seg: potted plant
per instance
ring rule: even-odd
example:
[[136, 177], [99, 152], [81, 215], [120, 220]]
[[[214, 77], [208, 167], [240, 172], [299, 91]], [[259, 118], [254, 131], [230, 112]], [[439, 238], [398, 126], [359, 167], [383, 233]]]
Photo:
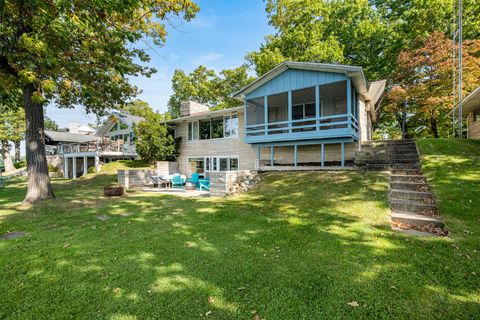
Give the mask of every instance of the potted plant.
[[105, 187], [104, 187], [103, 191], [105, 196], [120, 196], [124, 195], [125, 191], [123, 186], [117, 183], [113, 183], [109, 185]]

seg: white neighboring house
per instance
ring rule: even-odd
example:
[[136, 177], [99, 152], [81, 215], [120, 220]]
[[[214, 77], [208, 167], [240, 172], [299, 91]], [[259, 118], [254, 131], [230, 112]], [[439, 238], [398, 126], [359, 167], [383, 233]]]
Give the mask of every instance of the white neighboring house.
[[131, 159], [138, 158], [134, 143], [135, 139], [133, 129], [133, 125], [144, 120], [142, 117], [134, 116], [129, 114], [117, 112], [113, 112], [107, 119], [102, 126], [96, 130], [84, 125], [79, 125], [78, 121], [69, 123], [69, 132], [51, 131], [45, 131], [45, 140], [49, 157], [49, 162], [61, 168], [65, 178], [76, 178], [86, 173], [90, 167], [95, 167], [98, 171], [100, 164], [118, 160]]

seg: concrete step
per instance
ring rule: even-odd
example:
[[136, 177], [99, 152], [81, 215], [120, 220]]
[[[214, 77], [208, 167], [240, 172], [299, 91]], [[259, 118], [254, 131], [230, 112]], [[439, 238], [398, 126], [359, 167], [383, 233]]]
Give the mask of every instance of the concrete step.
[[414, 165], [418, 164], [418, 160], [400, 159], [379, 159], [381, 158], [375, 159], [376, 158], [368, 159], [356, 158], [353, 163], [363, 164], [362, 163], [367, 164], [369, 163], [374, 164], [378, 164], [397, 165], [401, 165], [403, 164], [410, 165], [410, 164]]
[[419, 213], [429, 211], [432, 213], [437, 213], [438, 211], [435, 204], [426, 203], [422, 201], [413, 200], [397, 199], [390, 199], [390, 207], [392, 211], [397, 212], [404, 212]]
[[390, 197], [390, 199], [409, 200], [413, 200], [420, 201], [425, 203], [429, 203], [431, 202], [426, 202], [423, 200], [429, 200], [433, 201], [430, 203], [435, 203], [433, 196], [431, 192], [423, 192], [421, 191], [407, 190], [391, 189], [389, 193]]
[[404, 153], [394, 154], [392, 153], [378, 154], [361, 151], [356, 153], [356, 158], [361, 159], [374, 159], [395, 160], [406, 160], [404, 159], [419, 161], [419, 159], [418, 154], [414, 153]]
[[420, 183], [424, 184], [426, 183], [426, 179], [424, 176], [420, 175], [409, 175], [395, 174], [391, 174], [389, 180], [390, 178], [390, 183], [397, 182], [397, 183], [401, 182], [408, 183]]
[[406, 212], [392, 212], [391, 215], [391, 220], [394, 222], [398, 222], [406, 224], [414, 225], [418, 226], [429, 225], [435, 225], [443, 228], [444, 224], [440, 219], [422, 215]]
[[390, 169], [394, 170], [398, 170], [398, 169], [402, 170], [411, 169], [417, 169], [419, 170], [421, 168], [420, 163], [416, 162], [418, 163], [414, 163], [396, 164], [392, 164], [390, 167]]
[[406, 182], [395, 182], [390, 181], [390, 189], [405, 190], [415, 191], [426, 192], [429, 190], [428, 186], [426, 183]]
[[408, 235], [422, 237], [437, 237], [437, 235], [428, 232], [420, 231], [412, 229], [405, 229], [394, 227], [392, 227], [393, 230], [398, 232], [401, 233]]
[[363, 140], [362, 145], [392, 145], [411, 144], [415, 144], [414, 140], [412, 139], [406, 139], [402, 140], [374, 140], [364, 141]]
[[414, 176], [412, 175], [419, 176], [423, 176], [420, 169], [392, 169], [391, 172], [392, 175], [405, 175]]

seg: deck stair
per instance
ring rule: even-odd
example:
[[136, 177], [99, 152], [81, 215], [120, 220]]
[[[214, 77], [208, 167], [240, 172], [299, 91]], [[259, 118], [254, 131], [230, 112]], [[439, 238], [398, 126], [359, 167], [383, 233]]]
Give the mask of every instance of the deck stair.
[[368, 141], [362, 143], [361, 150], [357, 152], [355, 160], [355, 166], [369, 170], [386, 170], [390, 171], [389, 186], [389, 197], [392, 227], [396, 230], [418, 235], [445, 235], [444, 224], [440, 217], [433, 194], [430, 191], [426, 178], [421, 172], [421, 168], [417, 149], [414, 140], [386, 140], [384, 141]]

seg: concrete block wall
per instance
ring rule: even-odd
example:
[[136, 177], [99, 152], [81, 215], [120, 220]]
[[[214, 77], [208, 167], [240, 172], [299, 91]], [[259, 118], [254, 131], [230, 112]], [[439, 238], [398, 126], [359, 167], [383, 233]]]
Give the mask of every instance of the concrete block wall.
[[210, 179], [210, 196], [217, 196], [221, 197], [226, 196], [231, 187], [237, 183], [238, 179], [244, 176], [256, 174], [256, 171], [244, 170], [239, 171], [232, 171], [214, 172], [210, 172], [206, 174]]
[[137, 186], [151, 185], [152, 183], [150, 176], [158, 175], [157, 170], [146, 170], [140, 169], [138, 170], [118, 170], [118, 174], [117, 179], [118, 183], [128, 189], [132, 187]]
[[182, 117], [196, 114], [200, 113], [204, 113], [209, 111], [209, 107], [207, 106], [194, 101], [186, 101], [182, 103], [181, 104], [180, 112]]
[[178, 173], [178, 163], [174, 161], [158, 161], [157, 164], [157, 171], [158, 175], [162, 176], [163, 175], [171, 175], [175, 173]]

